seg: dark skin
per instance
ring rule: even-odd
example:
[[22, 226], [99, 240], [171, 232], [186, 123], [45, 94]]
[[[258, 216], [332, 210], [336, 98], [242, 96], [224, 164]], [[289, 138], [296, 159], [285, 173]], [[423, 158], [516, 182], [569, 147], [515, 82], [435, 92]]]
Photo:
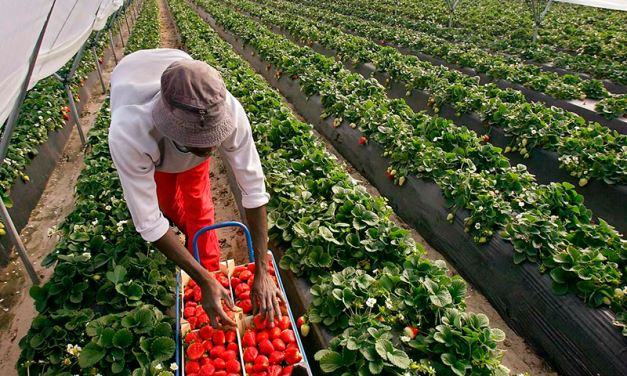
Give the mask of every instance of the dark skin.
[[[230, 293], [204, 268], [197, 262], [180, 241], [172, 229], [168, 229], [165, 235], [154, 243], [159, 250], [183, 270], [202, 288], [202, 306], [209, 317], [212, 327], [216, 328], [220, 326], [215, 318], [219, 317], [223, 326], [236, 326], [235, 322], [228, 317], [222, 308], [221, 299], [225, 301], [230, 310], [235, 308], [230, 300]], [[263, 318], [268, 318], [271, 327], [273, 327], [275, 318], [280, 320], [282, 316], [278, 301], [283, 301], [281, 290], [275, 285], [269, 273], [268, 262], [257, 262], [255, 266], [255, 273], [251, 296], [253, 303], [253, 310], [255, 314], [260, 313]], [[255, 260], [267, 260], [267, 214], [265, 206], [252, 209], [245, 209], [245, 214], [251, 233]], [[206, 148], [185, 147], [188, 151], [200, 157], [208, 157], [216, 148]]]

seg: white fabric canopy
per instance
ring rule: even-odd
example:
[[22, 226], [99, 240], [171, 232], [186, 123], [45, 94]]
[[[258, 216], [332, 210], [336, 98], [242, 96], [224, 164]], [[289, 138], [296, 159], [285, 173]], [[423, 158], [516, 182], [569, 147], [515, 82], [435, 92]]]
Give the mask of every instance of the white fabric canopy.
[[[0, 27], [0, 51], [4, 51], [0, 61], [0, 128], [8, 117], [15, 101], [19, 95], [20, 90], [27, 73], [29, 60], [54, 0], [1, 0], [4, 14]], [[107, 18], [122, 5], [123, 0], [57, 0], [48, 25], [29, 86], [30, 89], [40, 80], [51, 75], [65, 65], [77, 52], [90, 35], [93, 30], [100, 30], [105, 26]]]
[[556, 0], [556, 1], [575, 4], [593, 7], [624, 11], [627, 11], [627, 0]]

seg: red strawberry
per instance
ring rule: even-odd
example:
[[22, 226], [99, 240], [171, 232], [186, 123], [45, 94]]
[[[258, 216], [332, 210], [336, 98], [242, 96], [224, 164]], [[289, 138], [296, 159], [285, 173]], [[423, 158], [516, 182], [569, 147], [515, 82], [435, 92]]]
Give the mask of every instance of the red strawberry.
[[194, 316], [195, 308], [191, 307], [187, 307], [189, 308], [185, 308], [183, 314], [184, 318], [188, 318]]
[[199, 286], [195, 286], [193, 289], [193, 297], [196, 302], [200, 301], [202, 297], [202, 291], [200, 287]]
[[[246, 271], [242, 271], [239, 277], [240, 281], [246, 281], [251, 277], [252, 273], [250, 270], [244, 270]], [[252, 265], [254, 265], [253, 263]]]
[[193, 316], [188, 318], [188, 321], [190, 325], [190, 327], [193, 331], [196, 327], [196, 324], [198, 319], [195, 317]]
[[291, 364], [283, 369], [283, 373], [280, 375], [285, 376], [291, 376], [293, 367]]
[[254, 332], [253, 331], [249, 331], [244, 334], [242, 341], [243, 346], [246, 347], [253, 346], [253, 347], [257, 345], [256, 336]]
[[230, 288], [229, 287], [229, 282], [227, 278], [223, 276], [222, 277], [218, 279], [218, 280], [222, 286], [226, 289]]
[[269, 338], [269, 334], [267, 330], [265, 330], [258, 332], [256, 335], [256, 342], [259, 343], [263, 341], [264, 340], [268, 340]]
[[212, 349], [210, 351], [210, 355], [209, 353], [210, 358], [215, 359], [220, 358], [222, 355], [226, 350], [223, 345], [214, 345]]
[[235, 342], [236, 338], [236, 332], [231, 330], [225, 334], [225, 339], [226, 343], [230, 343]]
[[213, 334], [213, 328], [210, 326], [205, 326], [199, 331], [200, 337], [202, 337], [204, 339], [211, 339]]
[[269, 363], [272, 364], [279, 364], [285, 360], [285, 355], [283, 352], [279, 351], [273, 351], [269, 356]]
[[234, 277], [235, 278], [231, 278], [231, 284], [233, 288], [236, 288], [241, 282], [242, 281], [238, 278]]
[[196, 360], [201, 358], [204, 354], [205, 350], [202, 344], [198, 342], [196, 342], [192, 344], [187, 348], [187, 353], [188, 357], [192, 360]]
[[190, 289], [186, 289], [184, 293], [184, 301], [186, 302], [191, 301], [192, 298], [193, 300], [193, 291], [190, 287]]
[[237, 343], [235, 342], [228, 343], [227, 350], [233, 351], [237, 353], [239, 351], [239, 347]]
[[290, 318], [287, 316], [282, 316], [281, 320], [279, 321], [278, 325], [281, 330], [285, 330], [290, 329], [291, 325]]
[[201, 360], [200, 364], [201, 368], [206, 365], [208, 364], [212, 364], [213, 366], [212, 360], [208, 357], [202, 357]]
[[298, 75], [295, 74], [291, 77], [295, 80], [298, 79]]
[[286, 343], [292, 343], [296, 341], [295, 336], [293, 330], [289, 329], [291, 330], [286, 330], [281, 333], [281, 339]]
[[197, 373], [200, 371], [201, 367], [198, 361], [187, 361], [185, 365], [185, 373], [188, 374], [193, 373]]
[[227, 362], [226, 367], [227, 372], [232, 373], [239, 373], [241, 370], [241, 365], [237, 360], [233, 359]]
[[297, 348], [288, 348], [285, 353], [285, 360], [288, 365], [292, 365], [298, 363], [302, 360], [302, 355]]
[[275, 350], [279, 351], [283, 351], [286, 349], [286, 345], [284, 341], [279, 338], [272, 340], [272, 344]]
[[271, 342], [267, 339], [266, 339], [260, 342], [258, 347], [261, 354], [268, 356], [274, 351], [274, 347], [273, 347]]
[[268, 376], [281, 376], [281, 375], [283, 371], [282, 367], [279, 365], [271, 365], [268, 369]]
[[247, 375], [249, 375], [253, 376], [254, 373], [253, 364], [248, 363], [246, 364], [245, 365], [245, 371]]
[[193, 288], [193, 287], [197, 285], [195, 281], [192, 279], [190, 279], [188, 283], [188, 286]]
[[185, 303], [185, 308], [192, 307], [190, 308], [194, 308], [197, 307], [197, 303], [193, 301], [189, 301]]
[[189, 332], [185, 337], [185, 343], [200, 342], [200, 339], [197, 332]]
[[243, 358], [245, 362], [254, 362], [257, 357], [259, 353], [256, 347], [249, 347], [244, 351]]
[[265, 371], [267, 370], [269, 366], [269, 362], [267, 357], [263, 355], [259, 355], [255, 360], [253, 370], [254, 368], [255, 372], [260, 372]]
[[197, 320], [196, 325], [197, 327], [201, 327], [204, 325], [205, 325], [209, 324], [209, 320], [210, 321], [207, 314], [205, 313], [204, 313], [198, 317]]
[[235, 296], [238, 297], [243, 293], [249, 291], [250, 291], [250, 287], [248, 284], [244, 283], [239, 283], [241, 284], [238, 284], [234, 291], [235, 292]]
[[277, 326], [273, 327], [275, 328], [270, 329], [269, 334], [269, 339], [272, 340], [276, 339], [281, 337], [281, 329]]
[[237, 303], [236, 305], [242, 309], [244, 313], [248, 313], [252, 312], [253, 309], [251, 300], [250, 299], [246, 299]]
[[293, 348], [295, 349], [299, 349], [298, 346], [299, 345], [295, 342], [291, 343], [290, 342], [287, 346], [287, 349]]
[[206, 351], [210, 351], [212, 350], [214, 346], [211, 340], [207, 340], [203, 342], [202, 342], [204, 347]]
[[262, 330], [266, 328], [268, 321], [267, 319], [262, 319], [261, 315], [258, 315], [253, 318], [253, 323], [255, 327], [259, 330]]
[[359, 145], [363, 145], [367, 144], [368, 140], [363, 136], [359, 139]]
[[248, 300], [252, 299], [250, 297], [251, 291], [244, 291], [239, 297], [239, 299], [244, 300]]
[[101, 64], [102, 66], [103, 62], [103, 59], [99, 57], [98, 60], [100, 65]]
[[[248, 271], [251, 271], [249, 272], [254, 273], [255, 269], [255, 263], [249, 263], [247, 266]], [[240, 278], [241, 280], [241, 275]]]
[[227, 370], [218, 370], [220, 371], [216, 371], [213, 375], [214, 376], [228, 376], [227, 372], [225, 371]]
[[226, 341], [225, 340], [225, 335], [224, 331], [220, 330], [215, 330], [213, 334], [212, 340], [215, 345], [224, 345]]
[[206, 364], [208, 365], [205, 365], [200, 369], [199, 376], [210, 376], [214, 375], [215, 371], [215, 367], [211, 364]]
[[224, 370], [226, 367], [226, 363], [223, 359], [219, 358], [218, 358], [213, 361], [213, 364], [217, 371], [218, 370]]
[[237, 354], [236, 352], [231, 350], [228, 350], [223, 353], [222, 353], [220, 357], [227, 362], [233, 359], [237, 359]]
[[64, 113], [63, 116], [64, 120], [68, 121], [70, 119], [68, 115], [66, 114], [68, 113]]
[[300, 328], [304, 322], [306, 322], [305, 318], [306, 317], [302, 316], [297, 319], [297, 328], [300, 329]]

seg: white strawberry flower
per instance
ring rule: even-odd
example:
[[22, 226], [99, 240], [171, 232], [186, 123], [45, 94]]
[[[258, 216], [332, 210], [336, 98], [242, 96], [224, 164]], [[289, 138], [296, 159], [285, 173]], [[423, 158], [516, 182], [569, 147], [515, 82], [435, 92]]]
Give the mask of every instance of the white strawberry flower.
[[178, 365], [175, 363], [171, 363], [170, 368], [170, 370], [175, 371], [179, 369]]
[[371, 308], [376, 304], [376, 299], [372, 298], [368, 298], [366, 302], [366, 305]]

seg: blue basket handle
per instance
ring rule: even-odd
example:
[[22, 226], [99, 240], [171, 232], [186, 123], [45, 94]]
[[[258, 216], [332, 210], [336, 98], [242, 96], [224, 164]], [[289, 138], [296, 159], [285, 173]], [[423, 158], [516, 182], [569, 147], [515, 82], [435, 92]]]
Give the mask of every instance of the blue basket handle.
[[193, 239], [193, 244], [194, 256], [197, 262], [201, 263], [200, 262], [198, 247], [197, 242], [199, 236], [208, 231], [221, 228], [228, 227], [238, 227], [242, 228], [245, 232], [249, 255], [251, 262], [254, 262], [254, 254], [251, 235], [247, 227], [243, 224], [239, 222], [235, 221], [229, 221], [204, 227], [198, 231], [195, 235]]

